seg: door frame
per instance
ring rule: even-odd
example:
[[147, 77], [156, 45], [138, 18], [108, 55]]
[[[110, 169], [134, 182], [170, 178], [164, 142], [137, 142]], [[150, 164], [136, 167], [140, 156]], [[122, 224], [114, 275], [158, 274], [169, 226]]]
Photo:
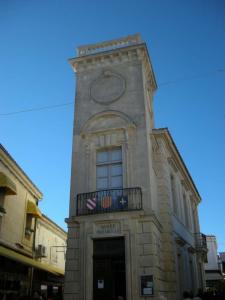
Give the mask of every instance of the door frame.
[[132, 299], [132, 290], [133, 289], [127, 288], [132, 286], [132, 282], [134, 281], [132, 277], [133, 275], [131, 270], [133, 269], [132, 266], [131, 254], [130, 239], [130, 235], [128, 231], [127, 233], [123, 234], [88, 234], [85, 241], [86, 247], [84, 247], [83, 264], [82, 263], [80, 264], [86, 267], [84, 269], [83, 267], [84, 273], [82, 277], [84, 283], [83, 287], [83, 291], [84, 299], [87, 300], [93, 300], [93, 241], [96, 239], [108, 239], [122, 237], [124, 238], [125, 254], [125, 261], [126, 283], [126, 300], [128, 300]]
[[[117, 289], [120, 285], [120, 288], [119, 288], [124, 295], [124, 300], [126, 300], [126, 271], [125, 248], [125, 239], [122, 235], [121, 237], [111, 237], [107, 238], [93, 239], [93, 246], [94, 250], [93, 255], [93, 298], [98, 299], [102, 295], [104, 299], [108, 298], [112, 299], [117, 300], [117, 295], [121, 295]], [[105, 287], [101, 292], [96, 285], [99, 278], [104, 278], [105, 282]], [[116, 266], [118, 263], [122, 263], [123, 267], [121, 270], [123, 275], [119, 281], [118, 280], [119, 273], [116, 276], [116, 272], [120, 272], [118, 270]], [[99, 274], [99, 262], [102, 270]]]

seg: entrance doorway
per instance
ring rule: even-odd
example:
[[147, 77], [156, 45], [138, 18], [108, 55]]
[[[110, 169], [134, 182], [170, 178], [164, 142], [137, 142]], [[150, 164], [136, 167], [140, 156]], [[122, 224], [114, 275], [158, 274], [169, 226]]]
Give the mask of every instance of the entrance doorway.
[[93, 242], [93, 300], [126, 300], [126, 283], [125, 260], [125, 244], [123, 236], [118, 238], [102, 239], [95, 239]]

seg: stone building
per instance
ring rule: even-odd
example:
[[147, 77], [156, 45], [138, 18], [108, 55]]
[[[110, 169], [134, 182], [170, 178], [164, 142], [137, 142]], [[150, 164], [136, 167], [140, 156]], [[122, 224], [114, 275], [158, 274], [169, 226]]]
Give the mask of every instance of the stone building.
[[170, 300], [180, 299], [184, 289], [196, 292], [198, 288], [204, 288], [204, 272], [203, 263], [206, 252], [204, 236], [200, 233], [197, 209], [200, 200], [200, 196], [167, 128], [154, 129], [153, 95], [157, 85], [146, 45], [138, 35], [92, 45], [78, 47], [78, 56], [69, 60], [76, 74], [75, 119], [74, 124], [70, 208], [70, 214], [68, 220], [68, 234], [64, 300], [118, 300], [157, 299], [161, 295]]
[[205, 264], [205, 270], [206, 288], [209, 289], [218, 289], [221, 284], [222, 286], [223, 279], [221, 267], [221, 259], [218, 253], [218, 249], [216, 236], [212, 235], [206, 235], [207, 249], [208, 249], [207, 256], [207, 261]]
[[0, 143], [0, 299], [18, 299], [22, 295], [31, 295], [35, 290], [40, 291], [42, 286], [44, 292], [50, 294], [62, 290], [64, 275], [64, 266], [65, 260], [64, 255], [67, 233], [51, 220], [42, 214], [38, 206], [39, 202], [43, 196], [41, 192]]
[[63, 229], [50, 219], [46, 215], [42, 214], [42, 218], [38, 218], [36, 226], [35, 245], [35, 259], [39, 261], [43, 265], [50, 268], [49, 269], [50, 272], [44, 272], [40, 270], [36, 269], [34, 273], [33, 290], [38, 290], [47, 297], [56, 294], [62, 296], [63, 290], [64, 281], [65, 263], [66, 243], [67, 237], [67, 233]]

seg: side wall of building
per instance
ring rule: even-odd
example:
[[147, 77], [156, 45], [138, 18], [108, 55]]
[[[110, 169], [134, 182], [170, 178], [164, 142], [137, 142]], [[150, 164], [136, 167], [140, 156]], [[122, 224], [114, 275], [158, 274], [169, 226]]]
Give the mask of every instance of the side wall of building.
[[[16, 188], [16, 195], [9, 195], [3, 192], [2, 197], [2, 201], [1, 205], [3, 206], [6, 212], [4, 215], [0, 217], [0, 241], [4, 244], [15, 249], [27, 251], [25, 252], [32, 254], [33, 246], [33, 242], [34, 236], [33, 231], [27, 232], [27, 211], [28, 201], [32, 202], [35, 207], [39, 199], [33, 194], [31, 189], [29, 189], [27, 184], [23, 180], [22, 176], [12, 168], [11, 164], [5, 159], [4, 153], [0, 152], [0, 172], [9, 178], [14, 184]], [[34, 217], [29, 225], [29, 226], [34, 231], [35, 221]]]
[[199, 197], [191, 186], [190, 179], [184, 172], [181, 165], [181, 161], [176, 157], [174, 151], [168, 144], [168, 140], [166, 137], [166, 130], [160, 132], [156, 130], [154, 134], [155, 141], [154, 150], [154, 163], [158, 181], [158, 191], [159, 203], [161, 203], [161, 213], [160, 220], [163, 226], [163, 230], [167, 236], [164, 240], [170, 243], [170, 254], [168, 250], [168, 246], [166, 243], [164, 248], [165, 252], [164, 255], [166, 260], [171, 264], [173, 275], [169, 274], [169, 280], [173, 279], [176, 285], [177, 297], [181, 298], [184, 291], [191, 291], [195, 294], [199, 288], [204, 289], [205, 285], [204, 280], [204, 257], [206, 249], [198, 249], [198, 239], [201, 234], [199, 231], [199, 222], [197, 212], [197, 208], [199, 201]]
[[43, 216], [43, 218], [37, 221], [35, 244], [36, 257], [43, 263], [47, 263], [48, 265], [52, 265], [62, 270], [66, 269], [65, 268], [65, 262], [66, 246], [67, 234], [60, 228], [56, 224], [52, 223], [49, 219]]

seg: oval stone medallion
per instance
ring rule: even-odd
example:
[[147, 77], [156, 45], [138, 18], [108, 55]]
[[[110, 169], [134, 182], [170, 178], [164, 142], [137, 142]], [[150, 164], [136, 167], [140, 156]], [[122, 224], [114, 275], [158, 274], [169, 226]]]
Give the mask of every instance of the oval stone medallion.
[[104, 71], [102, 75], [98, 78], [91, 84], [90, 91], [91, 98], [95, 101], [101, 104], [108, 104], [113, 102], [117, 100], [121, 97], [125, 90], [125, 81], [123, 77], [110, 71]]

